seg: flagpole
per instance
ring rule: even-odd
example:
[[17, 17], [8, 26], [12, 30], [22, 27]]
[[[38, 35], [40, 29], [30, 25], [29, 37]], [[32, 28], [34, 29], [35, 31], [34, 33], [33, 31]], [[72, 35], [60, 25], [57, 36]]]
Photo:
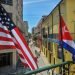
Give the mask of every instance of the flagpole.
[[[58, 7], [59, 9], [59, 21], [60, 25], [59, 23], [60, 27], [60, 36], [61, 34], [60, 38], [61, 42], [60, 42], [62, 54], [62, 62], [64, 62], [65, 61], [64, 56], [64, 52], [62, 44], [62, 32], [61, 19], [61, 14], [60, 5], [60, 3]], [[62, 69], [62, 71], [63, 75], [65, 75], [65, 73], [63, 72], [65, 72], [64, 68], [66, 67], [64, 66], [62, 66], [63, 71]]]

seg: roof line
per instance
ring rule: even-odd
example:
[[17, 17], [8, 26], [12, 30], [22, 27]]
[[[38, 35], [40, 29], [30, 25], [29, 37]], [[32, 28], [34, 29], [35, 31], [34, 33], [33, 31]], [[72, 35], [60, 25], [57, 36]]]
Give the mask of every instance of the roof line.
[[47, 19], [50, 14], [52, 14], [52, 13], [57, 7], [58, 5], [59, 7], [60, 3], [64, 0], [62, 0], [59, 2], [58, 3], [54, 8], [47, 16], [45, 19]]
[[[59, 2], [58, 3], [53, 9], [46, 17], [45, 19], [47, 19], [50, 14], [52, 14], [52, 13], [57, 7], [58, 6], [60, 5], [63, 0], [62, 0]], [[42, 19], [42, 18], [41, 17], [41, 19]], [[37, 25], [38, 25], [38, 24], [37, 23]]]
[[58, 3], [54, 8], [49, 14], [47, 17], [58, 7], [56, 6], [59, 6], [63, 0], [62, 0], [59, 2]]

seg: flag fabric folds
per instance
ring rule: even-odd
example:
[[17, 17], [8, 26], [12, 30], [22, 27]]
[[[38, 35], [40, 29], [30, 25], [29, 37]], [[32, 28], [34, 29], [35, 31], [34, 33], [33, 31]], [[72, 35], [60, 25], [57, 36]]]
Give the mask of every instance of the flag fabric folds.
[[25, 58], [27, 63], [28, 63], [29, 66], [32, 70], [37, 69], [37, 65], [35, 61], [34, 57], [29, 47], [28, 46], [28, 45], [25, 39], [22, 35], [17, 27], [16, 27], [11, 30], [11, 31], [17, 41], [19, 45], [17, 45], [21, 48], [20, 49], [21, 52], [18, 53], [21, 53], [22, 51], [22, 53], [24, 57]]
[[[35, 61], [35, 59], [24, 37], [23, 36], [18, 27], [15, 26], [15, 24], [12, 21], [8, 14], [6, 11], [3, 7], [2, 5], [0, 5], [0, 18], [1, 20], [0, 21], [2, 22], [0, 24], [1, 24], [1, 26], [3, 26], [6, 27], [8, 30], [13, 36], [17, 42], [17, 46], [18, 48], [17, 51], [18, 51], [20, 58], [23, 64], [27, 63], [31, 70], [37, 69], [37, 62]], [[14, 45], [15, 42], [14, 41], [13, 42], [8, 42], [8, 45], [10, 44], [10, 45]], [[6, 38], [6, 35], [2, 33], [2, 34], [0, 34], [0, 37], [2, 35], [4, 36], [5, 35]], [[10, 38], [10, 36], [7, 34], [7, 37], [9, 37]], [[0, 40], [1, 43], [3, 42]], [[5, 45], [6, 43], [2, 44]], [[7, 31], [6, 33], [8, 33]], [[4, 38], [3, 40], [5, 40]], [[8, 41], [9, 41], [9, 38]], [[15, 47], [16, 47], [16, 44]], [[0, 31], [1, 32], [1, 30]], [[5, 32], [5, 31], [4, 31]], [[0, 38], [1, 39], [1, 38]], [[6, 40], [7, 40], [7, 39]], [[11, 39], [10, 39], [11, 40]], [[14, 42], [14, 43], [13, 42]], [[4, 46], [3, 47], [4, 47]]]
[[2, 25], [3, 21], [2, 23], [1, 18], [0, 16], [0, 50], [7, 49], [16, 49], [15, 44], [14, 45], [11, 35], [10, 37], [10, 33], [7, 28], [8, 27], [6, 27]]
[[68, 29], [64, 21], [62, 16], [60, 16], [61, 25], [59, 25], [59, 43], [62, 43], [60, 45], [67, 50], [74, 55], [75, 55], [75, 44]]

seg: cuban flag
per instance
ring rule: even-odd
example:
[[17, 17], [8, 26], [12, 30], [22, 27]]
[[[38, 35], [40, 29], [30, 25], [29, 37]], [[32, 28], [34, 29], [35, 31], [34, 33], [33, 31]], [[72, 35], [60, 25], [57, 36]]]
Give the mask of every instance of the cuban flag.
[[75, 44], [68, 29], [61, 15], [60, 20], [60, 24], [62, 25], [59, 25], [59, 42], [61, 46], [67, 50], [74, 55], [75, 55]]

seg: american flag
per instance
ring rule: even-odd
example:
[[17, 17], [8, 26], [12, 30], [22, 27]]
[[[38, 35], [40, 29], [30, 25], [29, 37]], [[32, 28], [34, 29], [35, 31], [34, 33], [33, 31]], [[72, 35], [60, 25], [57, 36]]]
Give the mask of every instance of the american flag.
[[15, 49], [16, 48], [14, 43], [13, 42], [12, 38], [9, 31], [5, 25], [4, 27], [4, 22], [1, 17], [2, 15], [0, 12], [0, 50], [5, 49]]
[[[5, 36], [5, 38], [8, 38], [8, 39], [4, 39], [3, 38], [2, 39], [0, 38], [0, 42], [2, 42], [2, 40], [5, 41], [5, 40], [7, 41], [9, 46], [14, 46], [14, 44], [15, 42], [14, 41], [12, 43], [8, 37], [12, 36], [10, 34], [8, 35], [8, 32], [13, 34], [12, 34], [17, 42], [17, 45], [18, 45], [17, 47], [18, 47], [17, 51], [18, 51], [19, 54], [22, 62], [22, 63], [27, 63], [31, 70], [37, 69], [37, 62], [36, 62], [34, 57], [26, 41], [22, 34], [21, 34], [20, 30], [18, 29], [18, 27], [15, 26], [15, 25], [9, 16], [9, 15], [3, 7], [2, 5], [0, 5], [0, 28], [1, 26], [8, 30], [8, 31], [5, 32], [4, 28], [2, 31], [4, 31], [4, 33], [1, 32], [1, 30], [0, 30], [0, 35], [2, 37], [3, 34]], [[11, 48], [7, 46], [5, 43], [1, 43], [2, 48], [0, 48], [1, 50], [2, 48], [7, 47], [5, 48], [6, 49], [6, 48]], [[6, 36], [5, 33], [6, 33]], [[12, 37], [11, 37], [12, 38]], [[11, 39], [12, 40], [12, 39]], [[9, 42], [10, 41], [10, 42]]]

